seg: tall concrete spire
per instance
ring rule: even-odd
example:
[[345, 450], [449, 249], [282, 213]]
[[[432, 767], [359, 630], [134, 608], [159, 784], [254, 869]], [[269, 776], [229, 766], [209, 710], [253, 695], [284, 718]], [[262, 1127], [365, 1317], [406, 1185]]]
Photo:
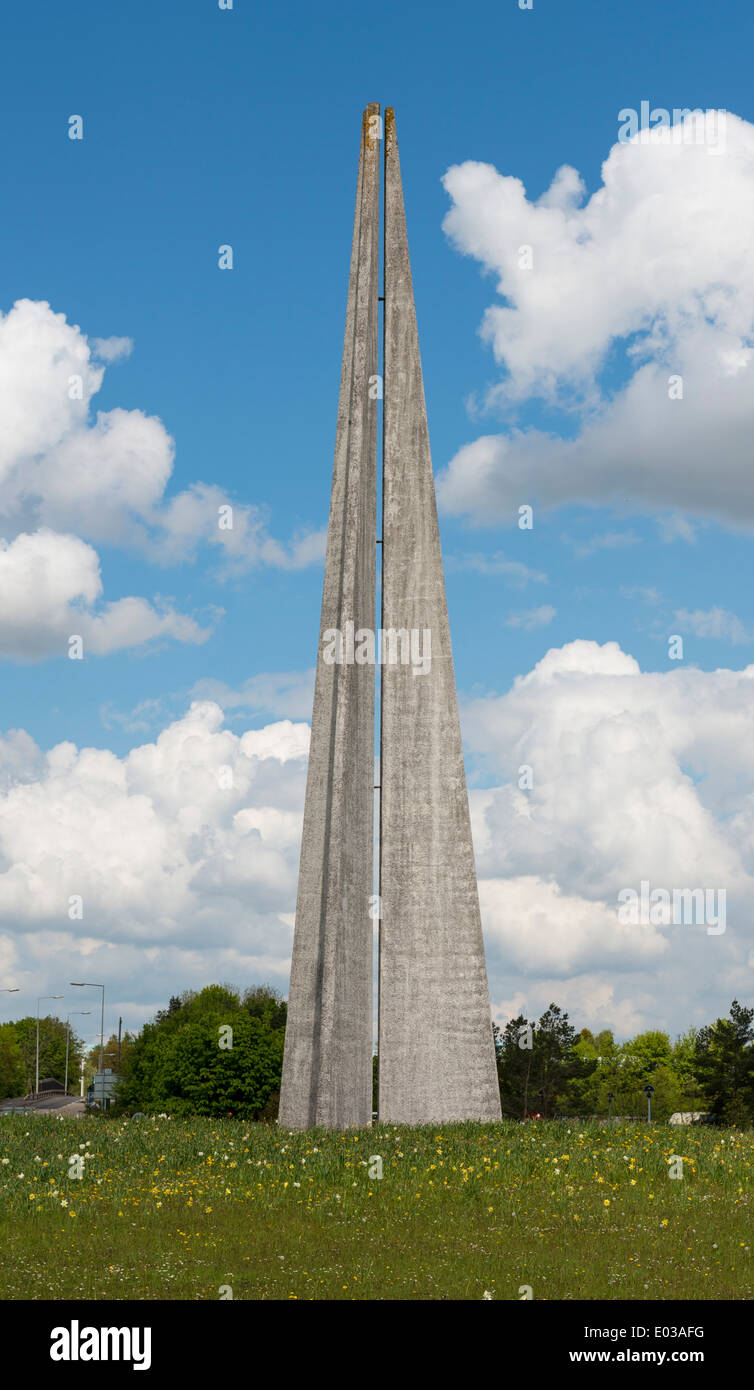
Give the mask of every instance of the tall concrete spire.
[[414, 1124], [499, 1119], [501, 1113], [440, 544], [394, 114], [389, 108], [385, 116], [385, 266], [382, 627], [432, 635], [429, 669], [418, 675], [411, 664], [386, 664], [382, 666], [380, 891], [382, 903], [379, 982], [379, 1121]]
[[304, 818], [279, 1122], [292, 1128], [364, 1126], [372, 1116], [373, 926], [368, 907], [373, 889], [374, 709], [375, 666], [325, 662], [325, 633], [375, 629], [375, 586], [377, 401], [370, 396], [369, 380], [378, 370], [379, 105], [366, 108], [363, 118], [326, 561]]
[[[394, 118], [389, 109], [385, 121], [385, 266], [382, 587], [381, 719], [379, 1049], [380, 1121], [420, 1124], [501, 1117], [432, 470]], [[365, 632], [372, 639], [374, 656], [376, 512], [378, 338], [379, 108], [372, 104], [364, 113], [342, 371], [279, 1120], [290, 1128], [363, 1126], [371, 1119], [373, 831], [375, 666], [347, 651], [333, 661], [333, 634], [358, 645]]]

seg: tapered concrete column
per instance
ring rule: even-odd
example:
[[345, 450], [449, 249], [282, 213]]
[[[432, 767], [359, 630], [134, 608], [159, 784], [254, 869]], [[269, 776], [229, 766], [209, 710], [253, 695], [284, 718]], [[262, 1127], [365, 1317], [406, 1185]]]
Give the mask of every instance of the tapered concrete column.
[[373, 891], [374, 665], [326, 663], [322, 652], [334, 650], [325, 633], [375, 627], [375, 555], [377, 400], [369, 397], [369, 378], [378, 372], [379, 139], [374, 120], [380, 108], [374, 103], [364, 111], [349, 286], [310, 751], [305, 806], [279, 1122], [295, 1129], [319, 1125], [336, 1129], [372, 1121], [372, 983], [373, 927], [368, 904]]
[[379, 1043], [380, 1122], [416, 1124], [499, 1119], [501, 1112], [458, 712], [397, 143], [393, 113], [389, 108], [385, 117], [385, 301], [383, 557], [383, 628], [417, 632], [422, 652], [431, 641], [431, 660], [427, 673], [415, 674], [412, 663], [382, 666], [381, 795], [381, 895]]

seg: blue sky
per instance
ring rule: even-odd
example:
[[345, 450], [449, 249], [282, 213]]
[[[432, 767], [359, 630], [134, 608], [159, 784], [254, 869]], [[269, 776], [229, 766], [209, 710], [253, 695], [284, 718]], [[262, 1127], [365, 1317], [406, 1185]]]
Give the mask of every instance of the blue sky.
[[[360, 111], [368, 99], [396, 106], [434, 461], [438, 471], [471, 436], [499, 428], [499, 415], [473, 429], [464, 402], [498, 375], [477, 330], [492, 289], [477, 266], [450, 249], [440, 225], [449, 203], [440, 181], [449, 165], [467, 159], [491, 162], [539, 196], [563, 161], [576, 166], [592, 192], [617, 129], [617, 110], [648, 97], [657, 105], [721, 106], [746, 116], [752, 107], [745, 51], [754, 26], [749, 6], [732, 4], [713, 19], [702, 3], [635, 4], [629, 16], [601, 3], [469, 4], [462, 14], [432, 5], [382, 6], [378, 15], [346, 5], [262, 7], [239, 1], [225, 13], [209, 0], [113, 7], [85, 1], [64, 15], [51, 3], [16, 9], [4, 18], [3, 182], [6, 192], [0, 298], [4, 311], [20, 296], [46, 300], [90, 336], [128, 335], [135, 344], [130, 359], [109, 368], [95, 406], [137, 408], [160, 417], [177, 443], [171, 492], [197, 479], [217, 482], [235, 498], [267, 507], [274, 536], [326, 524]], [[526, 606], [498, 579], [450, 570], [449, 591], [459, 686], [496, 688], [530, 666], [552, 642], [581, 636], [624, 641], [644, 665], [666, 666], [666, 652], [648, 633], [642, 604], [615, 595], [637, 573], [683, 608], [748, 604], [735, 579], [749, 543], [718, 536], [701, 568], [675, 547], [654, 545], [652, 528], [634, 524], [636, 546], [575, 558], [560, 536], [611, 529], [598, 514], [568, 509], [528, 534], [443, 520], [444, 553], [505, 553], [551, 575], [540, 601], [559, 608], [555, 625], [533, 633], [505, 631], [505, 613]], [[101, 741], [100, 707], [111, 702], [122, 710], [211, 676], [234, 683], [259, 670], [285, 671], [313, 661], [320, 596], [318, 571], [255, 573], [236, 584], [217, 584], [202, 564], [149, 569], [139, 576], [189, 609], [217, 603], [227, 614], [209, 644], [92, 662], [85, 682], [55, 661], [62, 703], [54, 714], [38, 668], [5, 668], [1, 709], [6, 727], [21, 707], [34, 737]], [[134, 591], [132, 556], [100, 548], [106, 591], [111, 598]], [[698, 643], [692, 658], [706, 668], [724, 657], [723, 643]], [[69, 114], [85, 115], [85, 140], [67, 140]], [[218, 271], [216, 247], [231, 242], [234, 271]]]
[[[517, 431], [544, 432], [529, 490], [514, 495], [535, 505], [535, 529], [519, 531], [510, 497], [459, 504], [468, 480], [439, 491], [451, 624], [472, 787], [494, 787], [511, 768], [479, 734], [485, 710], [548, 653], [576, 642], [615, 643], [647, 673], [678, 674], [668, 656], [668, 634], [684, 632], [684, 670], [743, 669], [752, 660], [751, 519], [733, 495], [722, 520], [708, 490], [691, 487], [670, 469], [659, 501], [629, 468], [608, 505], [600, 488], [555, 506], [546, 439], [572, 440], [629, 385], [637, 361], [629, 352], [648, 331], [632, 326], [601, 343], [588, 390], [584, 385], [586, 354], [570, 362], [581, 394], [577, 408], [563, 404], [573, 383], [564, 372], [561, 395], [525, 386], [485, 411], [487, 390], [545, 363], [534, 309], [499, 293], [497, 249], [472, 254], [470, 225], [484, 216], [482, 193], [459, 194], [466, 245], [454, 245], [442, 225], [453, 203], [442, 181], [449, 168], [474, 160], [522, 183], [533, 206], [564, 164], [580, 172], [585, 205], [601, 184], [601, 166], [616, 144], [621, 107], [715, 107], [753, 121], [750, 68], [754, 13], [742, 2], [713, 11], [701, 0], [639, 0], [627, 10], [591, 0], [535, 0], [531, 12], [511, 0], [453, 8], [426, 4], [260, 6], [239, 0], [226, 12], [213, 0], [134, 0], [120, 7], [86, 0], [69, 9], [43, 0], [3, 15], [1, 313], [19, 300], [46, 301], [89, 339], [128, 338], [132, 351], [107, 365], [88, 412], [123, 410], [157, 417], [175, 442], [175, 463], [157, 509], [201, 482], [244, 508], [289, 557], [297, 540], [326, 526], [361, 110], [370, 99], [396, 108], [434, 464], [441, 479], [465, 445]], [[23, 728], [43, 750], [65, 741], [124, 755], [184, 714], [192, 696], [272, 673], [269, 698], [226, 711], [235, 735], [282, 718], [308, 719], [305, 673], [315, 659], [323, 566], [264, 560], [223, 574], [218, 548], [199, 539], [170, 554], [155, 524], [147, 545], [76, 522], [75, 496], [64, 519], [60, 507], [41, 523], [82, 538], [100, 558], [104, 605], [133, 595], [211, 631], [204, 641], [164, 635], [72, 662], [52, 644], [30, 661], [21, 641], [1, 654], [0, 732]], [[523, 331], [521, 357], [506, 363], [478, 333], [487, 309], [513, 304]], [[698, 291], [692, 276], [673, 303], [671, 338]], [[680, 751], [678, 766], [698, 782], [710, 776]], [[233, 271], [218, 270], [218, 246], [233, 245]], [[297, 700], [280, 699], [280, 672], [292, 678]], [[67, 138], [73, 113], [84, 117], [84, 140]], [[135, 965], [121, 998], [138, 1006]], [[1, 531], [11, 543], [21, 526], [19, 510]], [[739, 268], [719, 276], [737, 295]], [[720, 800], [713, 813], [729, 820], [736, 810]], [[724, 326], [748, 342], [740, 322]]]

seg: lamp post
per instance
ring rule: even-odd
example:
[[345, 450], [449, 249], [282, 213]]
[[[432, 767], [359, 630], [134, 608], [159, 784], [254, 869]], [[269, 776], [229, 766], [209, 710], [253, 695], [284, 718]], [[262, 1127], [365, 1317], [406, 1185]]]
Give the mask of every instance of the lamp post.
[[64, 997], [63, 995], [53, 995], [49, 996], [42, 996], [37, 999], [36, 1043], [36, 1057], [35, 1080], [35, 1098], [39, 1093], [39, 1025], [40, 1021], [39, 1006], [42, 1000], [51, 999], [60, 999]]
[[100, 988], [102, 992], [101, 1017], [100, 1047], [99, 1056], [99, 1071], [102, 1072], [102, 1057], [104, 1045], [104, 1005], [105, 985], [91, 982], [69, 982], [73, 987], [87, 987]]
[[611, 1121], [611, 1114], [612, 1102], [614, 1099], [614, 1094], [611, 1090], [607, 1095], [608, 1103], [608, 1120]]
[[74, 1015], [88, 1016], [92, 1011], [73, 1011], [67, 1016], [66, 1025], [66, 1055], [65, 1076], [64, 1091], [67, 1096], [69, 1056], [70, 1026], [70, 1018]]
[[644, 1093], [647, 1098], [648, 1110], [648, 1123], [651, 1123], [651, 1098], [654, 1093], [654, 1088], [651, 1084], [647, 1084], [644, 1088]]

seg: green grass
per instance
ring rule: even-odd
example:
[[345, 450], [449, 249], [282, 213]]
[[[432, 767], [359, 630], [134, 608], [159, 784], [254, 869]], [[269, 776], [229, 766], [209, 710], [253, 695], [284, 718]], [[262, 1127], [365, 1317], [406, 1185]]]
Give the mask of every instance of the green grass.
[[[566, 1122], [456, 1126], [291, 1134], [271, 1126], [198, 1119], [109, 1120], [0, 1116], [0, 1279], [2, 1299], [217, 1299], [228, 1284], [235, 1299], [520, 1299], [527, 1284], [535, 1299], [751, 1299], [754, 1289], [750, 1245], [754, 1133], [635, 1125], [618, 1127]], [[83, 1178], [69, 1177], [69, 1155], [85, 1153]], [[683, 1157], [683, 1178], [669, 1177], [671, 1155]], [[383, 1177], [369, 1177], [370, 1161], [381, 1156]]]

